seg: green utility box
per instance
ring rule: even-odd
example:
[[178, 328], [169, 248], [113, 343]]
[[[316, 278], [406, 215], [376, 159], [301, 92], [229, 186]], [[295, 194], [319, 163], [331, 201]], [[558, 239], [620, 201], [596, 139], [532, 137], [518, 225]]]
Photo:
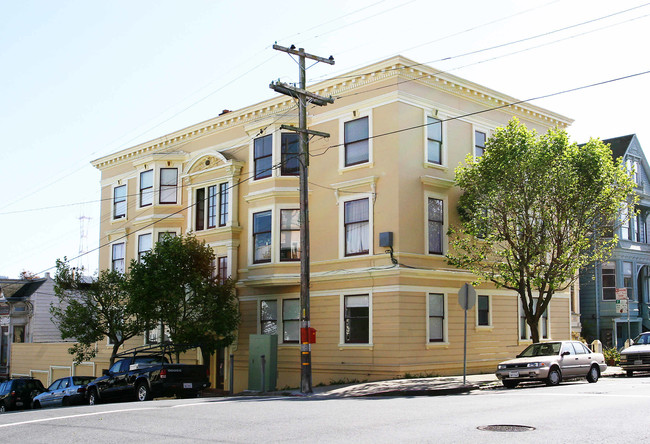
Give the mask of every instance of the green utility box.
[[[276, 390], [277, 378], [277, 353], [278, 335], [273, 335], [251, 334], [249, 337], [249, 368], [248, 389], [254, 391], [272, 391]], [[262, 356], [264, 356], [264, 386], [262, 386]]]

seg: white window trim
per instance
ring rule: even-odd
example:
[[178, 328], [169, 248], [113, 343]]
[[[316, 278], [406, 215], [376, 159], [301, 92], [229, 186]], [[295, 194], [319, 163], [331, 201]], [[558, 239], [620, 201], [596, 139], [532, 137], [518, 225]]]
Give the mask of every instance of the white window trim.
[[[253, 208], [249, 208], [248, 215], [248, 258], [247, 262], [249, 267], [258, 267], [272, 264], [277, 262], [276, 258], [279, 258], [279, 249], [276, 237], [279, 230], [279, 220], [277, 221], [275, 205], [268, 205], [270, 206], [265, 206]], [[254, 223], [253, 216], [254, 214], [263, 212], [271, 210], [271, 262], [255, 263], [254, 260], [254, 244], [253, 233]]]
[[[136, 185], [137, 194], [136, 199], [136, 205], [137, 209], [146, 209], [154, 207], [157, 203], [156, 194], [157, 196], [159, 189], [158, 191], [156, 185], [158, 178], [159, 174], [156, 174], [157, 169], [155, 165], [145, 164], [143, 169], [137, 170]], [[141, 174], [148, 171], [153, 171], [152, 186], [152, 192], [153, 196], [152, 200], [152, 204], [143, 206], [141, 204], [141, 189], [140, 185], [141, 181]]]
[[273, 125], [266, 127], [264, 134], [255, 135], [249, 142], [249, 177], [251, 177], [251, 183], [260, 183], [280, 176], [279, 168], [272, 168], [270, 176], [259, 179], [255, 179], [255, 140], [267, 136], [271, 136], [272, 151], [271, 152], [271, 165], [272, 167], [276, 165], [281, 157], [280, 151], [281, 137], [278, 125]]
[[[448, 169], [448, 140], [446, 119], [449, 117], [440, 111], [433, 110], [424, 113], [423, 118], [423, 157], [424, 166], [434, 168], [446, 170]], [[427, 138], [428, 120], [429, 117], [435, 118], [441, 121], [442, 144], [441, 149], [441, 164], [437, 164], [429, 161], [428, 158], [428, 136]]]
[[[477, 294], [477, 298], [475, 306], [475, 330], [490, 331], [494, 329], [492, 318], [493, 313], [492, 308], [492, 302], [493, 298], [492, 295], [484, 294]], [[488, 325], [479, 325], [479, 318], [478, 297], [481, 296], [486, 296], [488, 299]]]
[[473, 156], [476, 157], [476, 131], [480, 132], [485, 133], [486, 137], [486, 141], [490, 138], [492, 134], [492, 130], [488, 127], [475, 124], [473, 124], [472, 127], [472, 145], [470, 151]]
[[[124, 183], [116, 183], [112, 184], [111, 191], [111, 210], [110, 208], [111, 216], [111, 222], [122, 222], [128, 220], [129, 193], [128, 184], [128, 180], [124, 180]], [[126, 191], [125, 196], [125, 214], [123, 217], [117, 218], [114, 217], [115, 201], [114, 202], [115, 196], [114, 190], [118, 187], [122, 187], [120, 186], [124, 186]]]
[[[530, 327], [527, 322], [525, 325], [526, 331], [526, 335], [527, 339], [521, 339], [521, 333], [520, 319], [524, 313], [521, 300], [518, 294], [517, 296], [518, 311], [517, 324], [518, 344], [528, 344], [532, 343]], [[550, 302], [546, 309], [547, 315], [547, 338], [542, 337], [542, 333], [541, 328], [539, 332], [540, 336], [539, 341], [552, 341], [551, 314], [551, 304]], [[540, 317], [540, 321], [543, 319]], [[540, 324], [538, 324], [539, 329]]]
[[[374, 193], [357, 193], [359, 194], [348, 195], [340, 198], [338, 202], [339, 210], [339, 259], [352, 259], [371, 256], [374, 254]], [[369, 225], [369, 246], [367, 254], [363, 254], [348, 256], [345, 253], [345, 229], [344, 225], [345, 215], [345, 202], [356, 200], [366, 199], [367, 198], [369, 202], [368, 212], [369, 210], [369, 217], [368, 221]]]
[[[425, 300], [426, 304], [425, 315], [425, 323], [426, 327], [425, 344], [427, 349], [432, 348], [448, 347], [450, 345], [448, 333], [449, 310], [448, 307], [448, 294], [444, 291], [438, 291], [434, 290], [425, 293]], [[429, 294], [443, 294], [444, 310], [443, 333], [443, 342], [429, 342], [430, 335], [429, 316]]]
[[283, 263], [294, 264], [301, 263], [298, 261], [281, 261], [280, 258], [281, 234], [281, 223], [280, 219], [282, 210], [299, 210], [300, 205], [298, 203], [294, 204], [279, 204], [274, 206], [273, 211], [274, 217], [276, 217], [278, 221], [275, 221], [277, 230], [271, 234], [277, 237], [273, 239], [274, 243], [277, 241], [277, 247], [275, 252], [277, 256], [274, 253], [273, 260], [274, 263]]
[[[374, 167], [373, 140], [373, 125], [372, 108], [358, 111], [354, 111], [344, 115], [339, 118], [339, 174], [345, 172], [361, 168]], [[368, 162], [366, 162], [349, 166], [345, 166], [345, 123], [359, 119], [368, 117], [368, 132], [369, 136], [368, 143]]]
[[158, 229], [154, 229], [153, 232], [153, 236], [152, 243], [155, 247], [155, 245], [158, 241], [161, 232], [162, 233], [169, 232], [173, 232], [177, 235], [175, 236], [180, 236], [181, 230], [180, 228], [162, 228]]
[[[189, 188], [191, 207], [190, 216], [188, 220], [188, 231], [198, 234], [226, 228], [232, 226], [234, 202], [234, 195], [233, 178], [221, 178]], [[196, 201], [196, 191], [199, 189], [204, 189], [206, 198], [204, 209], [204, 230], [196, 230], [196, 214], [197, 210]], [[228, 214], [225, 226], [219, 226], [220, 208], [220, 184], [227, 183], [228, 203]], [[216, 223], [214, 227], [208, 228], [208, 189], [212, 186], [216, 186]], [[163, 231], [172, 231], [170, 230], [160, 230]]]
[[[136, 237], [136, 242], [134, 242], [135, 246], [134, 247], [134, 254], [133, 256], [137, 261], [139, 257], [139, 242], [140, 236], [149, 234], [150, 236], [151, 234], [151, 239], [152, 251], [157, 240], [154, 236], [154, 235], [153, 231], [139, 231], [135, 233]], [[172, 231], [170, 230], [165, 230], [168, 231]]]
[[[359, 291], [357, 292], [348, 292], [340, 294], [339, 323], [339, 343], [338, 345], [339, 349], [374, 349], [373, 336], [373, 291]], [[369, 314], [368, 326], [369, 330], [368, 343], [345, 343], [345, 297], [348, 296], [365, 295], [368, 294]]]
[[296, 343], [285, 343], [284, 341], [283, 308], [284, 300], [292, 299], [296, 299], [300, 300], [300, 295], [285, 295], [281, 296], [275, 295], [270, 296], [258, 296], [256, 303], [256, 309], [257, 313], [256, 320], [256, 330], [257, 334], [262, 334], [261, 329], [261, 302], [275, 300], [277, 308], [276, 319], [276, 332], [278, 347], [296, 348], [301, 346], [300, 341]]
[[[157, 176], [158, 183], [154, 183], [154, 194], [155, 192], [154, 204], [158, 205], [167, 206], [182, 205], [182, 197], [181, 176], [182, 168], [178, 165], [172, 164], [171, 166], [165, 165], [155, 168], [159, 174], [154, 173], [154, 180]], [[176, 169], [176, 181], [177, 183], [175, 187], [176, 193], [176, 202], [172, 203], [160, 203], [160, 196], [162, 188], [160, 181], [162, 176], [160, 172], [161, 169]]]
[[126, 239], [120, 239], [110, 244], [110, 257], [109, 270], [114, 272], [113, 265], [114, 260], [113, 255], [113, 246], [117, 244], [124, 244], [124, 269], [123, 273], [125, 273], [127, 268], [127, 244]]
[[[429, 191], [425, 191], [424, 196], [424, 251], [427, 256], [438, 257], [444, 256], [448, 251], [448, 238], [446, 234], [449, 226], [449, 222], [448, 217], [449, 217], [448, 196], [445, 194]], [[443, 235], [442, 246], [442, 253], [429, 253], [429, 227], [428, 202], [429, 198], [439, 199], [443, 201], [443, 224], [442, 231]]]

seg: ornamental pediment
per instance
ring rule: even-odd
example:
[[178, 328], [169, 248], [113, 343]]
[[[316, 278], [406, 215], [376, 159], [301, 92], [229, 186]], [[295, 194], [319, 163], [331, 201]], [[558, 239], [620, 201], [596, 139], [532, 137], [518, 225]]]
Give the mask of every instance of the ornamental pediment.
[[196, 173], [214, 169], [228, 165], [230, 165], [232, 162], [227, 159], [222, 153], [209, 153], [201, 156], [194, 161], [188, 170], [188, 174], [191, 175]]

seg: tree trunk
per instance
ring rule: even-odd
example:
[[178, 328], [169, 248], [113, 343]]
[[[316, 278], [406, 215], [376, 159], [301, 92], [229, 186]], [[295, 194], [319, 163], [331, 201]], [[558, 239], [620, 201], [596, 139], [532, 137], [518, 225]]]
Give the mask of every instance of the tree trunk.
[[117, 342], [114, 338], [113, 340], [114, 342], [113, 346], [112, 353], [109, 360], [109, 367], [112, 367], [115, 361], [115, 356], [118, 352], [122, 344]]
[[535, 319], [531, 316], [527, 316], [527, 322], [530, 328], [531, 332], [531, 338], [533, 343], [535, 343], [539, 342], [539, 323], [538, 319]]

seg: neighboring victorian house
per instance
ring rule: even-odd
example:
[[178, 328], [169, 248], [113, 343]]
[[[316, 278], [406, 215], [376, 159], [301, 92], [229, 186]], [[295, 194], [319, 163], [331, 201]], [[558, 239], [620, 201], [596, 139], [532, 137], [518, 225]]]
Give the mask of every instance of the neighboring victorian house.
[[[458, 374], [463, 369], [463, 311], [457, 301], [459, 288], [477, 277], [446, 265], [448, 227], [458, 222], [456, 207], [461, 190], [454, 186], [454, 168], [469, 155], [480, 156], [494, 128], [505, 126], [513, 116], [543, 134], [549, 127], [567, 128], [572, 119], [400, 56], [394, 57], [315, 84], [308, 89], [318, 95], [335, 97], [333, 105], [308, 107], [308, 128], [330, 134], [330, 138], [310, 141], [309, 199], [311, 242], [311, 324], [317, 331], [317, 343], [312, 345], [313, 384], [345, 379], [378, 380], [406, 374]], [[300, 380], [299, 308], [300, 230], [296, 134], [280, 127], [299, 124], [295, 101], [285, 96], [276, 96], [95, 160], [92, 164], [101, 171], [100, 268], [121, 270], [151, 248], [166, 232], [178, 235], [191, 232], [214, 249], [218, 274], [235, 279], [242, 318], [236, 343], [216, 354], [211, 363], [213, 388], [233, 379], [235, 392], [247, 389], [250, 335], [277, 334], [277, 386], [297, 387]], [[493, 371], [498, 361], [517, 355], [530, 340], [528, 328], [522, 323], [518, 297], [514, 292], [483, 284], [477, 288], [478, 302], [468, 313], [468, 371]], [[556, 294], [542, 322], [544, 339], [569, 339], [571, 332], [571, 299], [569, 290]], [[378, 235], [392, 231], [395, 265]], [[230, 355], [234, 355], [234, 375], [230, 374]]]
[[44, 278], [28, 279], [0, 279], [0, 379], [7, 378], [11, 375], [11, 348], [13, 343], [50, 342], [61, 341], [61, 337], [57, 328], [51, 320], [49, 309], [52, 302], [58, 301], [54, 293], [54, 281], [47, 272]]
[[[650, 239], [648, 235], [648, 218], [650, 214], [650, 168], [636, 135], [635, 134], [604, 140], [611, 148], [614, 159], [622, 158], [627, 169], [634, 172], [635, 191], [639, 198], [637, 206], [638, 214], [632, 216], [628, 222], [616, 225], [615, 232], [620, 239], [610, 259], [585, 268], [580, 272], [580, 304], [583, 335], [588, 341], [599, 339], [604, 346], [621, 348], [628, 338], [634, 338], [641, 332], [650, 328], [648, 303], [650, 303], [648, 284], [650, 260]], [[621, 313], [617, 308], [616, 288], [625, 289], [629, 300], [629, 311]]]

